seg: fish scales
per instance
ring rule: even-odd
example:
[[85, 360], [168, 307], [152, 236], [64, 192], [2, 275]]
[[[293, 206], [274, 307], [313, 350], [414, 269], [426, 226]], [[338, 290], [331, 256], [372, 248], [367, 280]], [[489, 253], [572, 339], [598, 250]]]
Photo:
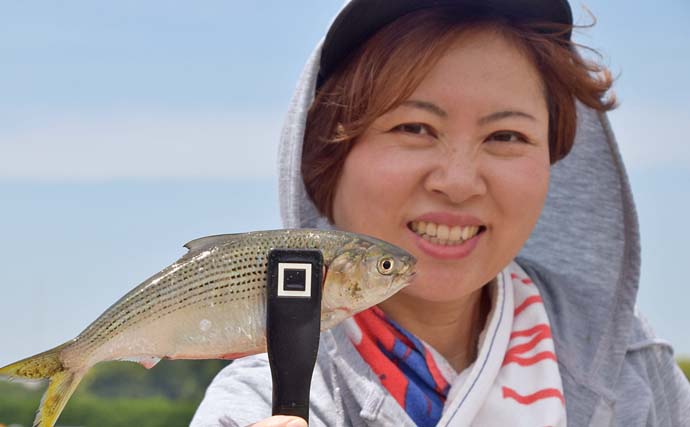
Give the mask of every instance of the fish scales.
[[[196, 256], [193, 262], [185, 264], [180, 267], [176, 264], [140, 285], [141, 289], [136, 289], [102, 315], [101, 322], [92, 324], [92, 331], [86, 330], [76, 340], [74, 349], [77, 354], [87, 355], [104, 340], [112, 339], [125, 325], [130, 328], [164, 317], [194, 304], [208, 302], [208, 293], [217, 287], [228, 291], [210, 297], [218, 304], [226, 304], [265, 295], [265, 277], [267, 270], [267, 252], [274, 247], [299, 248], [317, 248], [318, 241], [308, 239], [309, 232], [303, 233], [297, 232], [280, 238], [270, 237], [266, 238], [258, 233], [248, 238], [234, 240], [221, 247], [213, 248], [208, 255], [204, 252]], [[203, 270], [218, 271], [215, 279], [223, 284], [209, 288], [213, 275], [198, 277], [198, 272]], [[84, 346], [77, 344], [81, 341], [87, 341]], [[227, 274], [227, 267], [232, 274]]]
[[145, 281], [121, 298], [74, 339], [56, 348], [1, 368], [0, 376], [31, 379], [51, 378], [34, 424], [39, 427], [52, 427], [86, 371], [97, 362], [108, 360], [134, 360], [149, 368], [162, 358], [182, 359], [233, 358], [265, 351], [266, 284], [268, 252], [274, 248], [318, 249], [322, 252], [326, 269], [322, 291], [322, 329], [331, 327], [349, 316], [389, 297], [411, 281], [415, 259], [405, 251], [378, 239], [341, 231], [302, 230], [278, 230], [231, 235], [212, 236], [192, 241], [185, 245], [189, 250], [182, 258]]

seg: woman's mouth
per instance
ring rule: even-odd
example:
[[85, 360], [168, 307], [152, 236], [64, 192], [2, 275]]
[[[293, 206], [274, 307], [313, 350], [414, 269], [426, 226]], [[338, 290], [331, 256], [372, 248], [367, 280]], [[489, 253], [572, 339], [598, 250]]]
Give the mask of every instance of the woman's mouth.
[[454, 226], [425, 221], [413, 221], [408, 224], [408, 228], [425, 240], [434, 244], [446, 246], [454, 246], [461, 245], [471, 239], [484, 230], [485, 226]]
[[415, 242], [418, 248], [423, 252], [435, 258], [449, 260], [464, 258], [471, 254], [486, 230], [486, 226], [480, 225], [468, 225], [464, 226], [439, 223], [428, 221], [413, 221], [408, 224], [408, 228], [415, 236]]

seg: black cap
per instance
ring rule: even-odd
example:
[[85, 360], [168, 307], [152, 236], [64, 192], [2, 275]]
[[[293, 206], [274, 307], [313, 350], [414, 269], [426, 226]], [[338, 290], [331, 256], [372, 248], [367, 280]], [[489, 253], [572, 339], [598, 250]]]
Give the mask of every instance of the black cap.
[[[432, 7], [460, 5], [470, 8], [480, 8], [498, 16], [503, 16], [511, 20], [550, 22], [572, 25], [572, 12], [567, 0], [352, 0], [343, 9], [333, 22], [326, 36], [321, 53], [319, 79], [318, 86], [326, 79], [342, 60], [381, 28], [408, 13]], [[569, 40], [571, 35], [569, 30], [562, 38]]]

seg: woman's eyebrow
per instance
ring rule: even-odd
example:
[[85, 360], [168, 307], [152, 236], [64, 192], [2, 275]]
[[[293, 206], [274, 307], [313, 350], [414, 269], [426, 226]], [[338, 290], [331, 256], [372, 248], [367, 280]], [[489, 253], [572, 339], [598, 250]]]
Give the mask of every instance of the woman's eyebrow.
[[504, 111], [498, 111], [483, 117], [478, 121], [478, 125], [484, 125], [507, 118], [512, 117], [519, 117], [526, 118], [533, 121], [538, 121], [535, 117], [527, 113], [519, 111], [509, 110]]
[[[535, 117], [525, 112], [512, 110], [501, 111], [495, 112], [479, 119], [478, 124], [483, 125], [511, 117], [522, 117], [534, 121], [538, 121]], [[448, 118], [448, 113], [440, 107], [431, 102], [419, 100], [409, 99], [402, 102], [401, 106], [421, 109], [443, 118]]]
[[405, 100], [401, 105], [403, 106], [421, 109], [429, 112], [438, 116], [442, 118], [446, 118], [448, 116], [447, 112], [437, 105], [430, 102], [418, 100]]

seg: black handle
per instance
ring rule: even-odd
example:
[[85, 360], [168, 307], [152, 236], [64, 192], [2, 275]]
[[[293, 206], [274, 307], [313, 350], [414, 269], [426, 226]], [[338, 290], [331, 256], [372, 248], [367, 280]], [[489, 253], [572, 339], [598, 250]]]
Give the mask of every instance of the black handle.
[[268, 255], [268, 268], [266, 322], [267, 348], [273, 383], [273, 415], [291, 415], [303, 417], [308, 423], [310, 384], [318, 350], [320, 328], [321, 290], [323, 271], [323, 258], [320, 250], [272, 249]]

